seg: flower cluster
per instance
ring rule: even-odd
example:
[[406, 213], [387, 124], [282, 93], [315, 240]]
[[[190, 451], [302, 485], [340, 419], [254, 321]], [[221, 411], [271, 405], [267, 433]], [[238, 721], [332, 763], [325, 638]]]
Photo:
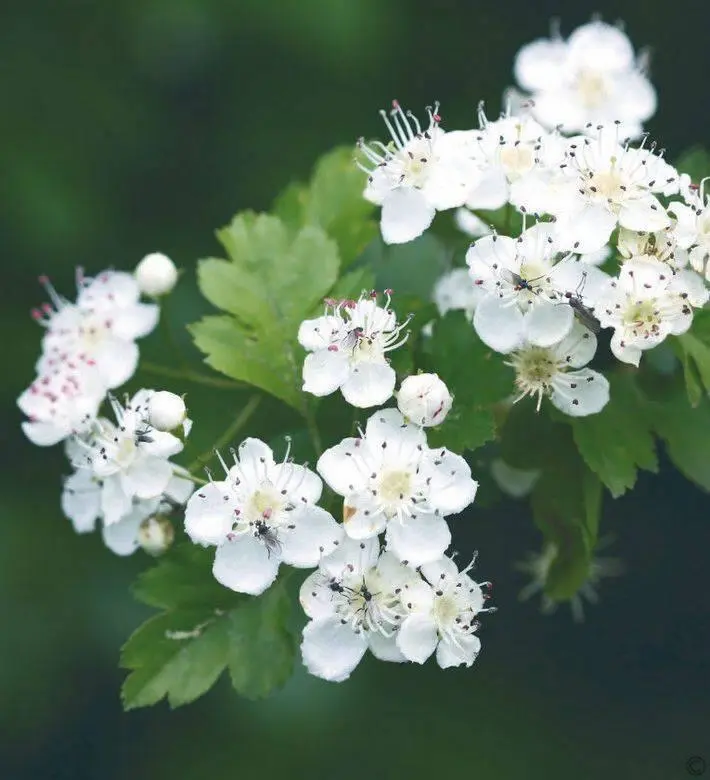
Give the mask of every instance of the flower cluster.
[[[532, 42], [519, 52], [515, 69], [519, 84], [532, 93], [531, 101], [513, 100], [500, 118], [491, 122], [480, 107], [478, 129], [443, 131], [438, 106], [426, 131], [397, 104], [384, 117], [394, 145], [362, 144], [370, 164], [365, 197], [382, 204], [381, 225], [384, 242], [398, 243], [416, 238], [432, 223], [435, 210], [456, 209], [456, 225], [474, 240], [465, 256], [468, 269], [455, 268], [440, 279], [432, 293], [440, 312], [464, 309], [480, 339], [515, 369], [514, 401], [528, 395], [536, 397], [538, 409], [544, 397], [569, 416], [597, 414], [609, 400], [609, 381], [587, 365], [595, 359], [598, 332], [611, 328], [611, 353], [620, 361], [638, 366], [642, 352], [690, 329], [694, 312], [709, 300], [710, 210], [702, 186], [696, 187], [664, 159], [663, 152], [645, 137], [638, 146], [631, 143], [655, 109], [655, 94], [627, 37], [620, 29], [595, 20], [575, 31], [566, 42], [556, 32], [551, 39]], [[474, 212], [500, 210], [523, 221], [522, 232], [512, 236], [488, 227]]]
[[[184, 504], [193, 488], [185, 472], [167, 460], [182, 450], [182, 440], [168, 432], [181, 426], [186, 436], [190, 426], [183, 400], [171, 393], [141, 390], [122, 406], [111, 392], [129, 380], [137, 368], [139, 351], [135, 341], [151, 332], [158, 322], [159, 305], [140, 302], [140, 293], [156, 295], [168, 292], [172, 285], [165, 283], [165, 275], [177, 274], [171, 261], [163, 255], [149, 255], [139, 264], [135, 275], [108, 270], [91, 279], [77, 271], [77, 298], [72, 302], [58, 294], [47, 278], [41, 279], [51, 301], [31, 313], [45, 330], [35, 381], [19, 396], [18, 405], [28, 419], [21, 425], [30, 442], [44, 447], [62, 442], [74, 472], [65, 480], [61, 501], [62, 509], [79, 533], [90, 532], [101, 520], [104, 542], [115, 554], [129, 555], [140, 546], [157, 553], [172, 540], [172, 527], [164, 518], [174, 508]], [[112, 409], [114, 420], [100, 416], [100, 408], [106, 399]], [[158, 261], [159, 278], [155, 278], [155, 257]]]

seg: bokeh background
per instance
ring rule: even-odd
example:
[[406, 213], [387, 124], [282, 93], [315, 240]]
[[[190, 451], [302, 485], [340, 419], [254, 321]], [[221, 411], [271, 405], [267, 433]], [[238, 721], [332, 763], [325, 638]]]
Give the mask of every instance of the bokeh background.
[[[59, 511], [60, 452], [34, 449], [21, 436], [15, 398], [30, 379], [40, 337], [28, 310], [43, 298], [35, 277], [47, 272], [67, 294], [73, 290], [73, 266], [131, 268], [147, 251], [165, 251], [186, 269], [186, 278], [171, 301], [166, 321], [190, 321], [202, 310], [193, 285], [194, 260], [218, 250], [212, 232], [242, 208], [265, 209], [290, 178], [305, 178], [318, 155], [333, 146], [381, 132], [377, 111], [394, 97], [415, 109], [439, 98], [450, 127], [472, 125], [479, 98], [495, 113], [518, 46], [545, 33], [550, 16], [560, 15], [565, 33], [597, 11], [607, 20], [624, 19], [635, 44], [650, 46], [661, 108], [649, 128], [673, 157], [692, 144], [710, 140], [709, 11], [705, 3], [644, 0], [590, 3], [381, 0], [61, 0], [5, 0], [0, 11], [0, 164], [2, 259], [2, 439], [0, 481], [0, 780], [238, 780], [473, 777], [479, 780], [636, 778], [674, 780], [704, 767], [690, 756], [710, 757], [710, 616], [708, 499], [664, 463], [659, 478], [642, 477], [633, 495], [605, 504], [602, 530], [615, 538], [607, 553], [624, 559], [627, 575], [601, 584], [601, 604], [588, 609], [584, 625], [573, 625], [567, 608], [542, 618], [535, 603], [516, 602], [524, 578], [511, 565], [540, 542], [524, 509], [512, 503], [477, 509], [455, 526], [460, 550], [480, 549], [480, 576], [495, 580], [499, 613], [484, 620], [484, 649], [473, 669], [448, 671], [365, 662], [347, 684], [330, 685], [299, 672], [282, 692], [262, 704], [238, 700], [224, 681], [195, 705], [171, 713], [166, 705], [128, 714], [121, 713], [117, 661], [120, 644], [147, 614], [127, 593], [132, 578], [149, 562], [142, 552], [127, 560], [112, 556], [97, 537], [77, 537]], [[195, 449], [205, 448], [241, 403], [233, 393], [164, 383], [188, 392], [197, 419]], [[165, 352], [158, 334], [143, 348], [149, 356]], [[162, 383], [160, 378], [141, 373], [136, 383]]]

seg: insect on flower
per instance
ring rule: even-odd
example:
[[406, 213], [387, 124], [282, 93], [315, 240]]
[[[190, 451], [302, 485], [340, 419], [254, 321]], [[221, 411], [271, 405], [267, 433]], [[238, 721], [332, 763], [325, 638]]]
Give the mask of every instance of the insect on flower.
[[582, 299], [581, 294], [588, 275], [583, 271], [581, 280], [575, 292], [566, 291], [561, 295], [566, 299], [561, 303], [567, 303], [572, 309], [577, 320], [594, 334], [600, 333], [601, 328], [601, 324], [598, 318], [594, 314], [593, 309], [585, 304]]

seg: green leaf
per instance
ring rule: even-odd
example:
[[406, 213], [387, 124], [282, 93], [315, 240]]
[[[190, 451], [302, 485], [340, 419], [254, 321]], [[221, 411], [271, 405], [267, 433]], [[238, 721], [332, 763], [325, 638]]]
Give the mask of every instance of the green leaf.
[[354, 163], [354, 151], [350, 146], [333, 149], [317, 162], [309, 185], [291, 185], [280, 195], [274, 205], [274, 212], [295, 231], [305, 225], [315, 225], [320, 227], [337, 242], [344, 268], [356, 259], [377, 233], [377, 224], [372, 217], [374, 209], [373, 205], [363, 197], [367, 177]]
[[134, 632], [122, 649], [121, 667], [131, 670], [122, 687], [122, 698], [125, 710], [152, 705], [166, 697], [172, 708], [193, 701], [211, 688], [228, 664], [233, 678], [239, 680], [238, 691], [247, 697], [262, 697], [285, 682], [292, 668], [296, 642], [288, 627], [291, 603], [282, 584], [277, 584], [259, 598], [250, 598], [220, 586], [211, 575], [214, 551], [187, 545], [173, 549], [153, 568], [141, 575], [134, 588], [135, 595], [144, 602], [167, 610], [148, 620]]
[[432, 448], [445, 447], [453, 452], [461, 454], [466, 450], [472, 451], [480, 447], [487, 442], [496, 439], [496, 427], [494, 418], [491, 412], [482, 408], [467, 409], [454, 405], [444, 422], [435, 428], [429, 429], [428, 442]]
[[694, 408], [699, 404], [703, 395], [710, 393], [710, 310], [701, 310], [696, 313], [691, 330], [670, 340], [673, 347], [682, 364], [685, 383], [689, 401]]
[[250, 699], [264, 698], [275, 688], [283, 685], [291, 675], [297, 648], [297, 639], [287, 628], [291, 608], [288, 595], [282, 584], [276, 584], [260, 597], [249, 602], [229, 615], [229, 669], [232, 683], [237, 692]]
[[196, 345], [205, 355], [205, 361], [217, 371], [260, 388], [299, 410], [303, 407], [300, 370], [301, 350], [297, 342], [298, 327], [330, 290], [337, 278], [339, 263], [336, 245], [317, 226], [306, 226], [293, 236], [281, 220], [271, 216], [246, 213], [237, 216], [228, 227], [217, 234], [230, 260], [206, 259], [198, 263], [198, 281], [201, 292], [214, 305], [227, 312], [230, 316], [209, 316], [188, 326]]
[[672, 396], [668, 397], [661, 403], [651, 403], [649, 407], [653, 415], [654, 427], [658, 434], [665, 442], [669, 457], [682, 474], [706, 491], [710, 491], [710, 401], [705, 397], [695, 409], [691, 407], [682, 388], [678, 386]]
[[133, 670], [122, 685], [122, 700], [126, 710], [153, 705], [166, 696], [171, 707], [176, 707], [193, 701], [212, 687], [226, 666], [228, 650], [228, 635], [225, 621], [203, 609], [167, 613], [156, 616], [145, 623], [130, 637], [122, 652], [121, 665]]
[[570, 420], [576, 444], [588, 467], [601, 479], [614, 497], [618, 497], [635, 484], [638, 468], [656, 472], [658, 468], [651, 420], [631, 374], [612, 375], [610, 379], [610, 400], [600, 413]]
[[706, 176], [710, 175], [710, 153], [700, 146], [695, 146], [684, 152], [679, 158], [676, 163], [677, 169], [682, 173], [687, 173], [691, 178], [693, 182], [698, 183]]

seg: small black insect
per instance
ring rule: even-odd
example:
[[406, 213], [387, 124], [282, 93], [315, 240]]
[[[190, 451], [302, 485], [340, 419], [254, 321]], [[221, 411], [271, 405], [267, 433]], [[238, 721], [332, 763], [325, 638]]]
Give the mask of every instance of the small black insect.
[[280, 554], [282, 547], [275, 530], [267, 525], [264, 520], [257, 520], [254, 524], [254, 536], [262, 542], [266, 548], [268, 557], [273, 553]]
[[364, 328], [357, 326], [348, 331], [341, 343], [344, 350], [351, 350], [355, 349], [364, 337]]
[[152, 428], [146, 423], [143, 428], [136, 429], [134, 436], [134, 440], [136, 445], [142, 443], [150, 443], [154, 442], [154, 438], [149, 434], [152, 432]]
[[502, 269], [499, 273], [501, 278], [508, 283], [511, 284], [516, 291], [526, 290], [534, 294], [538, 294], [539, 289], [534, 288], [532, 283], [544, 277], [540, 276], [529, 280], [524, 278], [519, 274], [507, 269]]
[[601, 324], [599, 320], [593, 313], [593, 309], [585, 304], [582, 299], [581, 294], [587, 279], [587, 273], [583, 272], [582, 277], [575, 292], [567, 291], [561, 294], [573, 310], [575, 318], [583, 325], [595, 334], [599, 333], [601, 329]]

